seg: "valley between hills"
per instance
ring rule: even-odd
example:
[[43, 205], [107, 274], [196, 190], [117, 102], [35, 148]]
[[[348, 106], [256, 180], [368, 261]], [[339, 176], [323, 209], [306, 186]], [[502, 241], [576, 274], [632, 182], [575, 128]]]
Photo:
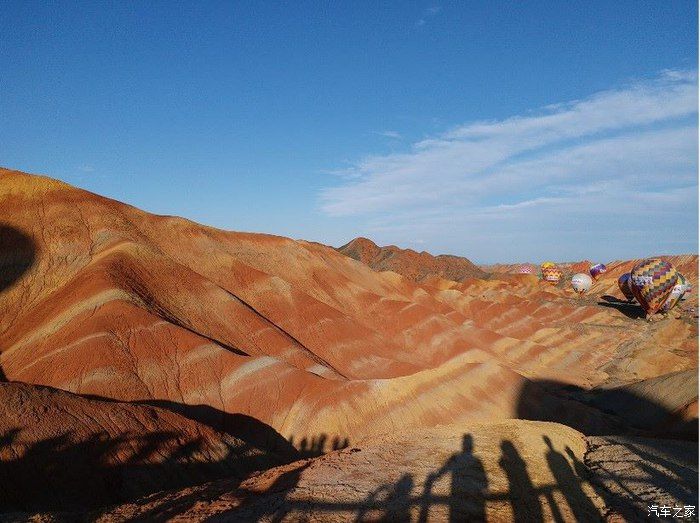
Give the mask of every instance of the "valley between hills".
[[[173, 216], [158, 216], [45, 177], [0, 168], [0, 521], [167, 521], [550, 521], [627, 521], [646, 518], [649, 505], [698, 506], [698, 255], [662, 256], [691, 282], [693, 291], [666, 317], [647, 322], [639, 306], [625, 302], [616, 281], [640, 260], [605, 261], [609, 269], [582, 298], [569, 288], [567, 276], [555, 287], [529, 274], [516, 274], [515, 265], [479, 267], [465, 258], [418, 253], [359, 238], [340, 248], [265, 234], [222, 231]], [[566, 276], [589, 267], [586, 260], [562, 265]]]

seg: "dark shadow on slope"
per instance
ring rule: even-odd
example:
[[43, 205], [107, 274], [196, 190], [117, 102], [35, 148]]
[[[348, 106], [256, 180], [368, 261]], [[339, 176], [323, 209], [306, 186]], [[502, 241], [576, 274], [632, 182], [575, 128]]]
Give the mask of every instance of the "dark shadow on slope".
[[[633, 492], [613, 493], [596, 484], [594, 474], [568, 447], [561, 453], [545, 435], [545, 457], [553, 481], [533, 483], [528, 470], [528, 464], [512, 441], [505, 439], [500, 444], [501, 453], [498, 464], [507, 478], [506, 489], [491, 489], [484, 464], [470, 434], [463, 434], [462, 449], [451, 456], [439, 467], [423, 476], [407, 471], [396, 471], [393, 480], [379, 484], [363, 496], [357, 496], [362, 481], [338, 490], [337, 495], [329, 495], [330, 485], [304, 484], [304, 472], [314, 464], [312, 460], [302, 460], [272, 472], [251, 491], [242, 483], [243, 475], [230, 474], [227, 478], [194, 486], [185, 491], [160, 492], [136, 503], [147, 508], [135, 514], [117, 512], [111, 516], [109, 508], [94, 512], [85, 512], [86, 504], [99, 505], [133, 499], [139, 492], [177, 487], [177, 482], [193, 482], [193, 470], [210, 480], [217, 475], [210, 464], [190, 463], [182, 459], [197, 452], [197, 445], [164, 455], [161, 463], [144, 463], [145, 457], [159, 451], [159, 441], [177, 438], [177, 434], [125, 435], [112, 439], [96, 436], [77, 442], [69, 435], [49, 438], [24, 448], [19, 455], [8, 449], [20, 439], [21, 430], [14, 430], [0, 436], [0, 508], [4, 510], [83, 510], [81, 519], [94, 519], [100, 515], [137, 521], [166, 522], [179, 516], [205, 518], [207, 503], [219, 502], [216, 511], [208, 514], [208, 521], [232, 521], [333, 519], [371, 521], [485, 521], [487, 506], [500, 505], [499, 511], [510, 505], [515, 521], [540, 522], [550, 519], [564, 522], [568, 507], [578, 521], [598, 521], [603, 516], [588, 496], [591, 485], [607, 504], [628, 515], [641, 516], [639, 501]], [[650, 481], [662, 484], [678, 480], [676, 470], [666, 473], [656, 470]], [[127, 448], [131, 458], [121, 463], [109, 465], [110, 458]], [[681, 496], [698, 494], [684, 477]], [[604, 479], [628, 482], [635, 479], [606, 472]], [[652, 464], [657, 456], [644, 457]], [[340, 452], [362, 452], [359, 448]], [[566, 506], [559, 505], [561, 499], [566, 500]]]
[[241, 479], [259, 466], [271, 466], [256, 456], [247, 456], [245, 447], [228, 447], [225, 459], [207, 462], [202, 459], [202, 454], [212, 449], [201, 437], [184, 443], [180, 434], [174, 431], [161, 431], [146, 433], [125, 433], [112, 438], [104, 433], [85, 435], [67, 433], [28, 443], [23, 441], [21, 429], [13, 429], [0, 436], [0, 511], [57, 511], [86, 510], [130, 500], [165, 489], [179, 488], [224, 477]]
[[583, 491], [581, 487], [581, 478], [578, 477], [566, 458], [559, 452], [555, 450], [551, 441], [547, 435], [542, 437], [548, 448], [545, 457], [549, 467], [561, 492], [566, 500], [574, 515], [576, 521], [594, 521], [600, 518], [600, 514], [595, 506]]
[[501, 442], [501, 457], [499, 461], [499, 466], [503, 469], [508, 481], [508, 488], [509, 492], [519, 492], [520, 496], [511, 496], [511, 502], [513, 513], [518, 515], [518, 519], [522, 521], [543, 521], [543, 516], [542, 509], [537, 492], [529, 476], [527, 469], [527, 464], [516, 449], [512, 442], [505, 440]]
[[350, 440], [346, 437], [335, 436], [331, 439], [325, 434], [309, 437], [304, 436], [295, 445], [295, 439], [293, 436], [289, 439], [289, 443], [296, 448], [301, 458], [311, 458], [320, 456], [328, 452], [345, 449], [350, 446]]
[[[589, 452], [586, 457], [586, 465], [574, 462], [576, 467], [584, 467], [591, 477], [591, 483], [600, 497], [604, 499], [610, 515], [616, 515], [627, 521], [649, 520], [649, 507], [653, 504], [675, 507], [691, 505], [697, 507], [698, 493], [698, 448], [696, 442], [616, 436], [589, 438]], [[667, 457], [668, 447], [677, 447], [671, 460]], [[566, 451], [570, 456], [573, 452], [566, 447]]]
[[[181, 405], [174, 402], [152, 402], [152, 406], [164, 407], [175, 413], [187, 413], [192, 420], [202, 419], [202, 424], [218, 430], [219, 436], [206, 437], [193, 431], [179, 432], [177, 425], [168, 425], [162, 430], [120, 430], [113, 420], [108, 420], [108, 430], [99, 431], [99, 425], [77, 425], [77, 429], [64, 429], [58, 420], [43, 427], [57, 427], [50, 437], [36, 439], [43, 434], [31, 430], [32, 418], [45, 412], [61, 414], [60, 404], [47, 403], [44, 408], [29, 409], [25, 426], [11, 427], [0, 430], [0, 514], [15, 511], [84, 511], [137, 499], [143, 496], [167, 489], [180, 489], [227, 477], [228, 489], [253, 472], [289, 463], [299, 456], [286, 440], [270, 426], [250, 416], [223, 413], [211, 407]], [[82, 396], [86, 400], [98, 400], [125, 405], [129, 403], [101, 398]], [[76, 419], [66, 411], [63, 415], [70, 417], [69, 427]]]
[[609, 303], [622, 304], [633, 304], [634, 302], [629, 300], [623, 299], [610, 295], [603, 295], [602, 294], [601, 299]]
[[0, 293], [6, 290], [22, 277], [32, 266], [35, 262], [37, 249], [34, 241], [25, 233], [13, 226], [0, 222]]
[[[232, 495], [242, 501], [230, 512], [216, 517], [244, 520], [294, 518], [297, 514], [343, 515], [349, 519], [399, 521], [410, 514], [422, 521], [431, 520], [431, 511], [440, 510], [451, 521], [484, 521], [487, 502], [508, 502], [521, 521], [542, 521], [546, 504], [553, 520], [564, 520], [556, 499], [566, 499], [577, 517], [586, 520], [600, 517], [582, 489], [586, 465], [557, 451], [550, 442], [545, 456], [555, 482], [549, 485], [534, 485], [529, 476], [526, 463], [513, 443], [504, 439], [498, 464], [508, 479], [507, 490], [490, 490], [486, 469], [469, 434], [463, 436], [462, 449], [424, 477], [417, 477], [406, 471], [394, 482], [379, 485], [363, 499], [317, 499], [304, 495], [303, 501], [289, 493], [298, 485], [311, 461], [288, 465], [263, 493], [237, 488], [250, 471], [269, 467], [273, 464], [246, 452], [255, 448], [278, 451], [282, 464], [305, 454], [314, 455], [347, 445], [347, 438], [320, 435], [300, 443], [300, 452], [268, 425], [247, 415], [224, 413], [211, 407], [184, 405], [168, 401], [146, 402], [170, 410], [243, 440], [243, 446], [230, 449], [225, 458], [214, 462], [202, 462], [203, 441], [182, 442], [177, 430], [140, 434], [126, 433], [110, 438], [103, 434], [85, 436], [65, 434], [23, 445], [19, 428], [0, 435], [0, 511], [86, 510], [132, 500], [160, 490], [194, 487], [182, 496], [157, 495], [149, 499], [151, 506], [143, 520], [165, 521], [184, 513], [203, 501]], [[593, 408], [597, 396], [609, 391], [592, 392], [554, 381], [531, 382], [522, 389], [518, 413], [521, 418], [565, 423], [587, 434], [633, 434], [650, 436], [652, 427], [631, 427], [618, 416]], [[650, 469], [643, 469], [652, 484], [683, 481], [671, 494], [697, 496], [697, 485], [686, 477], [689, 469], [676, 466], [672, 460], [638, 451]], [[596, 490], [608, 503], [637, 510], [632, 493], [614, 494], [598, 485]], [[658, 409], [651, 422], [673, 414], [643, 398], [626, 398], [626, 408]], [[622, 483], [630, 478], [606, 476]], [[339, 452], [356, 452], [360, 449], [346, 449]]]
[[517, 417], [521, 419], [562, 423], [578, 430], [587, 435], [631, 435], [677, 439], [698, 440], [698, 419], [684, 419], [678, 411], [672, 411], [663, 406], [622, 387], [606, 390], [588, 390], [569, 384], [548, 380], [526, 381], [520, 392], [517, 407]]
[[[272, 427], [254, 417], [239, 413], [228, 413], [205, 404], [192, 405], [180, 403], [169, 400], [143, 400], [130, 402], [135, 404], [155, 407], [170, 411], [220, 432], [240, 439], [257, 448], [273, 453], [286, 463], [299, 459], [303, 456], [296, 448]], [[86, 398], [110, 402], [120, 402], [122, 401], [97, 395], [81, 395]]]
[[[381, 483], [360, 499], [355, 496], [362, 483], [338, 491], [337, 496], [314, 499], [314, 487], [304, 486], [303, 495], [290, 496], [291, 490], [300, 483], [302, 471], [310, 465], [310, 461], [300, 462], [298, 467], [285, 473], [263, 492], [252, 493], [240, 488], [232, 497], [243, 500], [240, 507], [226, 513], [217, 514], [211, 521], [258, 521], [307, 520], [311, 514], [315, 520], [330, 519], [352, 520], [356, 522], [373, 521], [409, 521], [417, 516], [417, 521], [424, 522], [436, 519], [433, 510], [439, 510], [450, 522], [473, 521], [486, 521], [486, 502], [490, 499], [504, 501], [510, 498], [508, 493], [489, 493], [485, 468], [480, 458], [475, 455], [473, 439], [469, 433], [462, 436], [462, 449], [449, 457], [442, 466], [421, 478], [410, 472], [404, 472], [393, 482]], [[361, 452], [361, 449], [353, 448], [343, 452]], [[435, 491], [438, 484], [442, 485], [441, 491]], [[293, 474], [292, 481], [287, 477]], [[379, 469], [377, 475], [383, 474]]]
[[[665, 487], [675, 497], [683, 501], [685, 505], [695, 504], [698, 500], [698, 476], [695, 470], [687, 466], [688, 462], [696, 464], [698, 457], [697, 452], [693, 455], [680, 460], [670, 459], [662, 454], [674, 445], [667, 443], [663, 444], [663, 452], [650, 452], [643, 447], [643, 442], [638, 442], [623, 441], [622, 443], [632, 452], [644, 460], [640, 465], [650, 479], [651, 484], [665, 482]], [[669, 481], [669, 476], [680, 478], [692, 477], [694, 481], [687, 485], [677, 481]]]
[[482, 461], [474, 455], [473, 437], [469, 434], [464, 434], [462, 440], [462, 451], [450, 457], [440, 469], [428, 475], [424, 485], [424, 491], [421, 497], [424, 502], [421, 508], [419, 521], [427, 521], [433, 486], [444, 476], [448, 476], [450, 481], [450, 494], [447, 504], [449, 511], [449, 521], [485, 521], [486, 516], [485, 507], [485, 501], [488, 490], [488, 482]]
[[8, 381], [6, 376], [3, 371], [1, 364], [0, 367], [0, 382], [6, 382]]
[[[566, 446], [565, 451], [567, 455], [573, 464], [573, 468], [579, 478], [586, 479], [599, 497], [605, 501], [608, 510], [613, 510], [624, 517], [626, 521], [634, 521], [639, 520], [647, 514], [642, 513], [632, 500], [636, 495], [630, 491], [626, 492], [627, 496], [613, 493], [603, 487], [602, 482], [603, 478], [597, 476], [578, 458], [570, 447]], [[615, 481], [620, 482], [621, 478], [614, 477]]]
[[646, 314], [639, 304], [622, 301], [618, 302], [613, 302], [599, 301], [598, 305], [609, 308], [613, 308], [619, 311], [629, 318], [632, 319], [636, 319], [645, 318]]
[[[514, 444], [508, 440], [502, 440], [499, 464], [508, 478], [507, 490], [490, 489], [484, 464], [475, 452], [472, 435], [463, 434], [462, 449], [448, 458], [443, 465], [421, 477], [411, 472], [403, 472], [393, 481], [381, 483], [358, 500], [357, 491], [363, 484], [363, 480], [338, 490], [337, 496], [313, 494], [324, 490], [322, 486], [316, 491], [316, 483], [303, 485], [302, 472], [309, 466], [308, 462], [284, 473], [265, 491], [254, 493], [241, 489], [227, 495], [227, 500], [238, 499], [239, 506], [227, 512], [217, 513], [206, 521], [234, 521], [330, 520], [402, 522], [414, 520], [423, 523], [430, 521], [487, 521], [487, 506], [497, 504], [499, 513], [504, 514], [505, 505], [510, 505], [515, 521], [530, 522], [545, 522], [544, 506], [555, 521], [565, 521], [566, 507], [560, 507], [558, 500], [565, 499], [576, 517], [585, 517], [585, 521], [601, 520], [601, 514], [585, 494], [583, 485], [587, 478], [579, 475], [579, 468], [551, 446], [547, 457], [554, 482], [535, 486], [529, 475], [526, 462]], [[217, 491], [196, 493], [202, 499], [223, 490], [217, 484]], [[293, 490], [298, 484], [302, 487], [298, 493]]]
[[302, 457], [298, 450], [272, 427], [253, 417], [239, 413], [228, 413], [207, 405], [189, 405], [166, 400], [151, 400], [138, 403], [157, 407], [172, 411], [192, 420], [196, 421], [209, 427], [242, 440], [256, 447], [275, 454], [287, 462], [299, 459]]

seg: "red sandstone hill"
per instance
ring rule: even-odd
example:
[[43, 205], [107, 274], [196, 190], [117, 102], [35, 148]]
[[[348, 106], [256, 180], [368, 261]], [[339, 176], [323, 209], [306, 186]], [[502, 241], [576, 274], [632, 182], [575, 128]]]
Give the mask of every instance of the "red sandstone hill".
[[[632, 261], [617, 264], [581, 299], [565, 286], [552, 287], [529, 275], [501, 275], [487, 279], [466, 276], [461, 282], [427, 271], [420, 277], [377, 271], [327, 246], [268, 235], [222, 231], [174, 217], [157, 216], [45, 177], [0, 169], [0, 380], [47, 386], [80, 395], [114, 400], [127, 411], [104, 437], [111, 440], [130, 436], [130, 421], [144, 416], [136, 404], [150, 403], [254, 447], [264, 455], [282, 454], [312, 456], [331, 450], [380, 441], [388, 435], [437, 430], [446, 424], [465, 432], [476, 423], [498, 423], [515, 418], [563, 423], [587, 436], [687, 437], [686, 422], [697, 419], [696, 391], [675, 395], [672, 405], [659, 399], [666, 383], [689, 390], [691, 380], [659, 377], [697, 368], [697, 319], [687, 302], [676, 316], [650, 323], [640, 320], [638, 307], [618, 302], [617, 277]], [[89, 420], [71, 425], [56, 420], [55, 436], [80, 441], [98, 429]], [[624, 412], [602, 409], [589, 394], [613, 387]], [[672, 258], [697, 289], [697, 256]], [[0, 473], [14, 457], [6, 439], [0, 441]], [[30, 441], [41, 442], [49, 435], [13, 422]], [[325, 481], [334, 464], [314, 461], [321, 471], [309, 485]], [[648, 422], [626, 416], [629, 409], [657, 412]], [[198, 429], [194, 426], [183, 433], [183, 446]], [[288, 491], [271, 480], [278, 493]], [[100, 452], [87, 455], [101, 461]], [[54, 429], [49, 417], [45, 431]]]
[[161, 408], [85, 398], [55, 389], [19, 383], [0, 383], [0, 507], [11, 507], [17, 510], [72, 510], [98, 507], [139, 497], [155, 491], [210, 481], [215, 478], [226, 477], [231, 481], [240, 480], [256, 470], [266, 469], [284, 462], [282, 458], [262, 450], [239, 438], [218, 432], [202, 424]]
[[369, 239], [359, 237], [336, 249], [345, 255], [368, 265], [373, 269], [379, 271], [393, 271], [415, 282], [420, 282], [429, 277], [435, 276], [455, 281], [461, 281], [473, 277], [482, 278], [486, 276], [485, 272], [466, 258], [450, 255], [440, 255], [434, 256], [427, 252], [417, 252], [410, 249], [404, 249], [394, 246], [379, 247]]

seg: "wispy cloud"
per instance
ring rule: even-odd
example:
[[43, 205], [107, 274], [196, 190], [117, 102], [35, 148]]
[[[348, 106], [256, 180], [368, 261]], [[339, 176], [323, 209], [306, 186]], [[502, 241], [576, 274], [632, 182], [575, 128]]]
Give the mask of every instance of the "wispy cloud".
[[437, 15], [441, 10], [441, 6], [436, 5], [427, 8], [423, 10], [422, 17], [415, 24], [420, 27], [425, 25], [427, 22], [427, 20]]
[[387, 130], [383, 131], [374, 133], [384, 137], [394, 139], [401, 139], [402, 137], [400, 133], [396, 131], [390, 130]]
[[[645, 222], [650, 239], [635, 244], [638, 250], [663, 243], [664, 223], [672, 214], [676, 228], [687, 225], [688, 246], [696, 249], [697, 200], [697, 73], [692, 71], [665, 71], [654, 79], [641, 81], [580, 100], [548, 106], [534, 115], [516, 116], [504, 120], [469, 123], [413, 144], [408, 152], [366, 158], [345, 171], [342, 184], [321, 191], [321, 209], [330, 216], [354, 216], [366, 219], [366, 227], [399, 241], [404, 236], [468, 238], [469, 234], [489, 237], [490, 246], [505, 255], [524, 223], [538, 224], [542, 239], [531, 238], [537, 248], [552, 242], [564, 247], [570, 239], [558, 224], [565, 222], [586, 234], [607, 220], [617, 235], [640, 228], [638, 223]], [[494, 238], [504, 238], [500, 245]]]

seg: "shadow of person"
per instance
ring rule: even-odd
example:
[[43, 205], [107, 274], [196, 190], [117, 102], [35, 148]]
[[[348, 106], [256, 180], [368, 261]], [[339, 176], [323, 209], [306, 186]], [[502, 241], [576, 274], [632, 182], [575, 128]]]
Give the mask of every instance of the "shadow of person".
[[[609, 511], [612, 509], [627, 521], [633, 521], [641, 518], [645, 515], [640, 512], [636, 506], [623, 496], [617, 495], [610, 490], [605, 488], [597, 482], [585, 464], [579, 460], [570, 447], [565, 446], [565, 451], [574, 465], [574, 469], [580, 478], [588, 478], [589, 482], [600, 498], [604, 500]], [[627, 490], [620, 480], [611, 476], [611, 479], [613, 479], [625, 490]], [[634, 496], [631, 491], [627, 491], [632, 496]]]
[[349, 438], [345, 437], [344, 439], [336, 435], [333, 439], [332, 444], [332, 450], [339, 450], [347, 448], [349, 445]]
[[391, 491], [389, 485], [384, 484], [379, 487], [370, 493], [359, 505], [357, 515], [354, 521], [357, 523], [367, 521], [368, 513], [376, 508], [380, 503], [383, 495]]
[[34, 242], [28, 235], [16, 228], [7, 224], [0, 223], [0, 293], [12, 286], [24, 273], [28, 271], [35, 262], [36, 254], [36, 247]]
[[382, 521], [390, 521], [403, 522], [412, 520], [410, 512], [412, 502], [411, 493], [414, 487], [414, 482], [411, 474], [404, 474], [397, 482], [394, 486], [393, 490], [388, 494], [385, 515]]
[[449, 498], [447, 503], [449, 511], [448, 521], [452, 522], [471, 521], [486, 521], [485, 502], [488, 491], [488, 482], [483, 463], [473, 454], [473, 437], [469, 434], [464, 434], [462, 440], [462, 447], [461, 452], [453, 454], [441, 468], [428, 476], [424, 485], [424, 491], [421, 497], [421, 509], [419, 517], [420, 522], [428, 521], [428, 514], [432, 500], [432, 488], [441, 477], [450, 474], [450, 489]]
[[499, 465], [505, 472], [508, 482], [508, 490], [513, 511], [513, 520], [517, 522], [538, 522], [543, 521], [542, 508], [536, 491], [528, 473], [526, 464], [511, 441], [503, 440], [501, 444], [502, 455], [499, 461]]
[[548, 448], [545, 457], [557, 485], [567, 502], [577, 521], [595, 521], [600, 520], [601, 516], [598, 510], [581, 488], [582, 480], [576, 476], [567, 459], [560, 453], [555, 450], [551, 441], [547, 435], [542, 437]]
[[310, 466], [311, 462], [306, 462], [295, 468], [280, 475], [265, 492], [266, 495], [283, 492], [284, 500], [277, 510], [273, 510], [271, 522], [281, 522], [288, 516], [293, 508], [293, 504], [287, 498], [288, 494], [297, 486], [301, 477], [303, 471]]

